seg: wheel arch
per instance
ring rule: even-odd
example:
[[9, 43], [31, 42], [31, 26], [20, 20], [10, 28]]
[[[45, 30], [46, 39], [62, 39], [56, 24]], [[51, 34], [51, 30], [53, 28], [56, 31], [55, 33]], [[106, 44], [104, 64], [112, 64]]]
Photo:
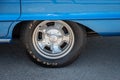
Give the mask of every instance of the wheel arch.
[[12, 29], [12, 35], [11, 33], [12, 39], [19, 38], [20, 38], [21, 31], [24, 29], [25, 25], [31, 22], [32, 21], [21, 21], [16, 24], [15, 25]]
[[[24, 29], [25, 25], [35, 20], [30, 20], [32, 21], [20, 21], [15, 24], [14, 27], [10, 28], [13, 29], [10, 31], [12, 31], [11, 35], [12, 39], [16, 38], [20, 38], [21, 31]], [[83, 29], [85, 29], [87, 33], [87, 35], [96, 34], [98, 34], [96, 32], [87, 26], [84, 25], [86, 24], [82, 24], [76, 21], [69, 20], [67, 21], [71, 21], [78, 24], [78, 25], [83, 27]]]

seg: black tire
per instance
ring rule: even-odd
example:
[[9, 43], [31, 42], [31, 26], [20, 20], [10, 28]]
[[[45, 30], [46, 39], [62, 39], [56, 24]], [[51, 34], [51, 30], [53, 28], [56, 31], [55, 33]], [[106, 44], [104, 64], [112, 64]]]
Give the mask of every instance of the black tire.
[[28, 52], [34, 61], [42, 65], [42, 66], [49, 67], [62, 67], [72, 63], [74, 61], [78, 58], [81, 53], [81, 51], [83, 48], [85, 44], [86, 40], [86, 33], [82, 27], [82, 26], [79, 25], [73, 22], [69, 21], [62, 21], [68, 24], [72, 30], [74, 34], [74, 44], [70, 52], [66, 55], [58, 59], [49, 59], [45, 57], [44, 57], [38, 53], [38, 50], [37, 52], [33, 44], [32, 39], [33, 33], [36, 28], [36, 26], [42, 22], [44, 21], [33, 21], [29, 23], [25, 26], [24, 33], [22, 35], [22, 39]]

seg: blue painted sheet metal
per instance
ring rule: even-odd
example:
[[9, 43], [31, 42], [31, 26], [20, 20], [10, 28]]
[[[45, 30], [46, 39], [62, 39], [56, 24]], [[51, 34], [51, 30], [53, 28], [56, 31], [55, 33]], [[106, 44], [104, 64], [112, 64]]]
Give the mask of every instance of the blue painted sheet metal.
[[0, 0], [0, 21], [5, 21], [8, 20], [6, 21], [11, 20], [17, 20], [20, 16], [20, 0]]
[[32, 13], [34, 14], [30, 13], [32, 14], [26, 13], [25, 13], [21, 16], [19, 20], [72, 20], [70, 19], [74, 20], [72, 19], [77, 20], [75, 19], [81, 20], [85, 20], [92, 19], [90, 20], [99, 19], [97, 20], [102, 19], [120, 19], [120, 12], [105, 12], [107, 13], [101, 12], [94, 12], [92, 13]]
[[91, 3], [94, 4], [92, 3], [97, 4], [102, 4], [100, 3], [104, 4], [108, 3], [106, 4], [110, 3], [115, 4], [113, 3], [117, 4], [115, 3], [120, 3], [120, 0], [22, 0], [22, 2], [27, 3], [32, 3], [30, 2], [34, 3], [32, 2], [37, 3], [56, 3], [54, 4], [59, 3], [78, 3], [87, 4], [88, 3], [89, 4]]
[[65, 1], [59, 0], [22, 0], [22, 12], [21, 16], [19, 20], [43, 20], [50, 19], [48, 20], [55, 19], [53, 20], [58, 19], [114, 19], [112, 18], [117, 19], [115, 18], [120, 19], [120, 0], [91, 0], [87, 1], [89, 0], [63, 0]]
[[[27, 20], [71, 20], [76, 21], [82, 24], [87, 26], [97, 32], [102, 35], [113, 35], [117, 34], [118, 35], [120, 31], [120, 0], [20, 0], [22, 1], [21, 8], [21, 17], [20, 14], [20, 10], [17, 4], [20, 4], [17, 2], [13, 2], [18, 0], [8, 0], [9, 1], [11, 2], [6, 2], [7, 0], [1, 0], [0, 3], [2, 4], [0, 4], [3, 8], [0, 7], [2, 10], [2, 12], [0, 12], [0, 20], [17, 20], [16, 22], [11, 25], [8, 36], [5, 38], [11, 38], [13, 29], [17, 22]], [[4, 7], [3, 4], [4, 4], [6, 5], [10, 7]], [[13, 4], [13, 6], [9, 6], [11, 4]], [[17, 13], [16, 11], [17, 9]], [[10, 12], [11, 11], [13, 12]]]
[[[22, 2], [22, 13], [20, 18], [19, 19], [20, 21], [25, 20], [59, 20], [65, 20], [67, 19], [72, 20], [76, 22], [80, 23], [88, 27], [102, 35], [120, 35], [120, 4], [120, 0], [21, 0]], [[11, 26], [9, 33], [7, 37], [10, 38], [12, 36], [12, 32], [14, 27], [17, 22]]]
[[20, 0], [0, 0], [0, 40], [2, 38], [6, 38], [10, 27], [13, 22], [13, 21], [17, 20], [20, 16]]
[[12, 22], [0, 22], [0, 38], [5, 38], [3, 37], [7, 36], [8, 31], [9, 27], [10, 26]]

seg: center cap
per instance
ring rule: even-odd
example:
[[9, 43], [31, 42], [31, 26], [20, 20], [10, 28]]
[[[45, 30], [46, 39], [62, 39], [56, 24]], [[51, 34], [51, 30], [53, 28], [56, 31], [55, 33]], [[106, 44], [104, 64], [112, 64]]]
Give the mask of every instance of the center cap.
[[50, 41], [52, 42], [56, 42], [58, 39], [58, 37], [54, 35], [51, 35], [49, 38]]

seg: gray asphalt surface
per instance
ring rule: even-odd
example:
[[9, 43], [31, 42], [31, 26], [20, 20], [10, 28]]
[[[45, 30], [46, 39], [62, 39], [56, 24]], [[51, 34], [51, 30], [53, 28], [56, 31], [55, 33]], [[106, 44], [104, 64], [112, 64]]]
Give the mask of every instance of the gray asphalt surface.
[[73, 64], [63, 68], [45, 68], [37, 65], [30, 61], [30, 60], [26, 54], [25, 48], [24, 50], [19, 42], [18, 42], [10, 44], [0, 44], [0, 80], [120, 80], [120, 37], [90, 37], [92, 38], [88, 38], [88, 40], [86, 48], [82, 53], [78, 60], [73, 63]]

